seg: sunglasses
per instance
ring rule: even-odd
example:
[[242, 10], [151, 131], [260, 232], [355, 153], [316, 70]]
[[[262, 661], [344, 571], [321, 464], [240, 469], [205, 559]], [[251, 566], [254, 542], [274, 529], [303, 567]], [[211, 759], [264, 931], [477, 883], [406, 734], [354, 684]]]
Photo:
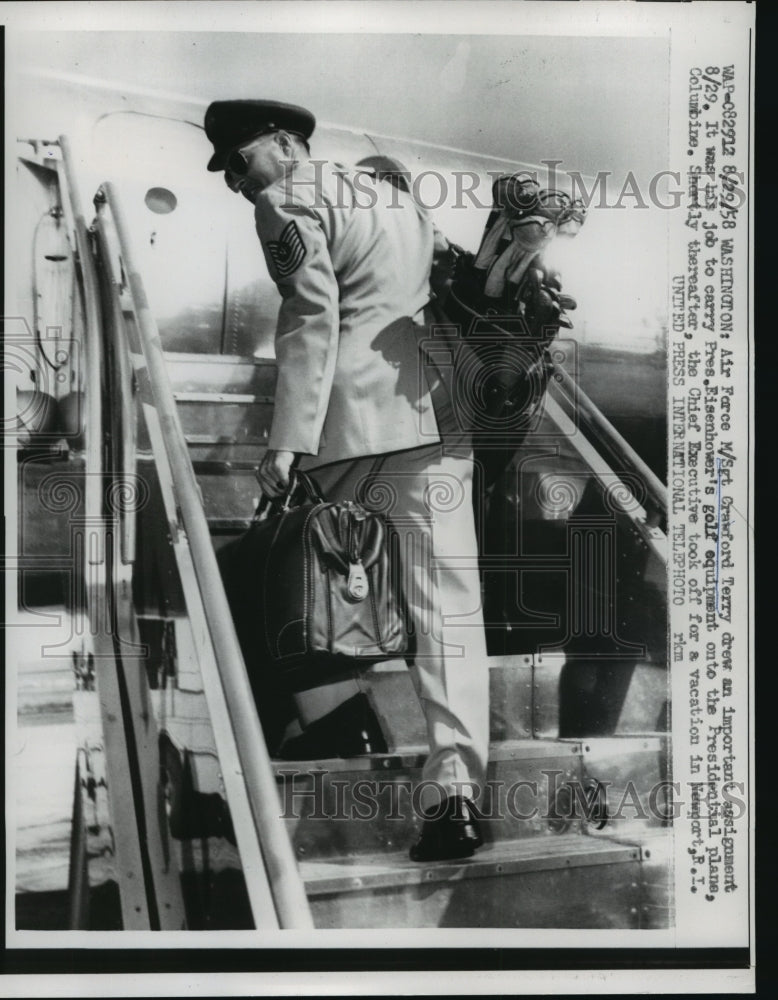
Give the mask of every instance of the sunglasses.
[[[249, 160], [238, 148], [231, 150], [225, 165], [225, 172], [238, 177], [244, 177], [248, 173], [249, 165]], [[246, 146], [264, 136], [274, 134], [280, 130], [274, 125], [259, 132], [249, 140], [245, 140], [241, 145]], [[307, 149], [307, 140], [305, 136], [296, 131], [286, 130], [289, 134], [300, 138], [305, 144]]]
[[233, 150], [229, 155], [225, 167], [226, 172], [235, 176], [243, 177], [247, 174], [249, 167], [249, 162], [243, 153], [238, 150]]
[[[238, 148], [234, 148], [230, 153], [225, 164], [225, 171], [237, 177], [244, 177], [248, 173], [249, 165], [249, 161], [244, 153]], [[277, 129], [273, 127], [264, 129], [249, 139], [243, 141], [241, 145], [245, 147], [255, 142], [262, 137], [274, 133]]]

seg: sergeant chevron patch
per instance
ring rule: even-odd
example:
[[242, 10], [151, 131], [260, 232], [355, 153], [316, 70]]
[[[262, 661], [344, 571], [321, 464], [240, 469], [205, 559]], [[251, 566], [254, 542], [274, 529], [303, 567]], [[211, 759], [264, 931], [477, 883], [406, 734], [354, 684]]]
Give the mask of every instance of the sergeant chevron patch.
[[306, 249], [305, 245], [294, 220], [292, 220], [283, 229], [278, 240], [269, 240], [267, 246], [279, 276], [286, 277], [292, 274], [299, 267], [306, 255]]

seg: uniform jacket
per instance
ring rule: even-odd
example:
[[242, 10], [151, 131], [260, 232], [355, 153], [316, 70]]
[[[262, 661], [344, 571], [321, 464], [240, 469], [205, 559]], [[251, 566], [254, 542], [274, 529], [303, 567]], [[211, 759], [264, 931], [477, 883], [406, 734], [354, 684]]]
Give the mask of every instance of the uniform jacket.
[[269, 447], [317, 457], [302, 463], [307, 466], [428, 445], [439, 440], [429, 389], [427, 365], [418, 342], [428, 332], [420, 324], [430, 296], [429, 282], [435, 235], [428, 213], [407, 194], [387, 182], [328, 163], [313, 161], [297, 164], [291, 173], [262, 191], [256, 199], [255, 220], [268, 268], [282, 296], [275, 341], [278, 375]]

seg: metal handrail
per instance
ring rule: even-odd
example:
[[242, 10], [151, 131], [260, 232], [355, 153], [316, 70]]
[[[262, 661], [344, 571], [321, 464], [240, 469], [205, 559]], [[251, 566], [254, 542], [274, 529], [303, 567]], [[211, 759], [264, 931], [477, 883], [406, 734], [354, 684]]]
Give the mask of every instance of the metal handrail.
[[[177, 531], [168, 536], [173, 547], [190, 626], [200, 639], [198, 662], [221, 765], [223, 787], [232, 813], [238, 847], [244, 871], [256, 873], [246, 879], [246, 887], [256, 929], [277, 929], [279, 924], [258, 836], [254, 824], [234, 734], [227, 708], [212, 642], [208, 633], [200, 588], [195, 573], [189, 546], [180, 544]], [[95, 224], [107, 309], [111, 316], [111, 341], [123, 356], [131, 349], [142, 354], [142, 346], [130, 333], [127, 324], [128, 313], [132, 313], [133, 333], [136, 329], [134, 308], [131, 301], [125, 305], [121, 298], [126, 286], [117, 241], [116, 229], [101, 190], [95, 200], [98, 211]], [[156, 483], [161, 495], [169, 527], [177, 524], [181, 513], [175, 499], [175, 488], [163, 437], [159, 432], [156, 407], [153, 412], [146, 412], [144, 422], [155, 460]], [[145, 376], [143, 382], [147, 402], [154, 406], [152, 387]], [[118, 595], [126, 590], [127, 580], [116, 575], [113, 583], [119, 587]], [[123, 390], [114, 383], [112, 387], [112, 398]], [[137, 370], [147, 372], [144, 358]]]
[[[109, 339], [112, 348], [113, 370], [107, 373], [110, 386], [109, 397], [112, 402], [118, 398], [120, 435], [119, 448], [119, 471], [126, 487], [130, 487], [136, 472], [136, 414], [132, 367], [127, 344], [121, 333], [123, 319], [117, 279], [110, 265], [110, 251], [104, 230], [99, 226], [96, 233], [101, 256], [108, 278], [108, 310], [110, 310]], [[134, 562], [136, 543], [136, 509], [134, 504], [122, 504], [119, 509], [120, 529], [120, 551], [122, 562], [125, 566]]]
[[556, 363], [553, 371], [557, 378], [550, 383], [561, 390], [583, 419], [595, 440], [636, 471], [645, 484], [648, 495], [659, 512], [666, 518], [668, 504], [666, 487], [646, 463], [616, 429], [566, 370]]
[[102, 321], [99, 308], [98, 282], [87, 228], [80, 199], [69, 140], [64, 134], [58, 138], [68, 188], [67, 192], [74, 220], [76, 247], [83, 288], [85, 329], [84, 349], [86, 374], [84, 395], [86, 468], [85, 503], [87, 517], [99, 517], [102, 512], [103, 431], [101, 402], [102, 384]]
[[657, 557], [662, 564], [667, 564], [666, 535], [662, 529], [650, 524], [645, 508], [636, 499], [628, 485], [625, 494], [611, 488], [613, 484], [613, 477], [620, 479], [619, 474], [614, 472], [606, 459], [585, 434], [576, 433], [577, 425], [558, 402], [550, 395], [546, 395], [544, 404], [546, 416], [553, 422], [604, 489], [608, 490], [610, 507], [621, 511], [631, 522], [646, 545]]
[[149, 306], [140, 274], [135, 264], [121, 203], [112, 184], [108, 181], [102, 187], [112, 214], [164, 441], [177, 493], [177, 498], [193, 561], [226, 701], [234, 730], [251, 810], [262, 850], [280, 927], [309, 929], [313, 926], [309, 906], [290, 841], [281, 816], [281, 807], [276, 784], [249, 681], [217, 563], [194, 472], [177, 411], [157, 325]]

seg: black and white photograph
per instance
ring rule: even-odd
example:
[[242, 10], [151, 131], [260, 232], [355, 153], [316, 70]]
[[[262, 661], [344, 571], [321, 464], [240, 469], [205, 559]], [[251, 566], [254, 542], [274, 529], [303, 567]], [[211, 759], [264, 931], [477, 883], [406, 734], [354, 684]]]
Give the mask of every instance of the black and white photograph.
[[[297, 953], [432, 949], [436, 972], [406, 972], [411, 993], [589, 992], [586, 952], [622, 992], [753, 991], [752, 644], [751, 143], [754, 5], [698, 4], [502, 3], [6, 4], [5, 544], [6, 730], [6, 946], [18, 957], [12, 995], [36, 995], [24, 956], [43, 948], [62, 974], [49, 995], [88, 995], [71, 972], [112, 973], [107, 950], [122, 969], [106, 995], [172, 995], [176, 986], [144, 972], [198, 972], [192, 995], [308, 993], [322, 987], [310, 962], [294, 978]], [[397, 992], [402, 979], [348, 984], [341, 973], [337, 992]], [[268, 949], [283, 957], [254, 967], [228, 959]], [[82, 969], [55, 963], [73, 948], [94, 959]]]

